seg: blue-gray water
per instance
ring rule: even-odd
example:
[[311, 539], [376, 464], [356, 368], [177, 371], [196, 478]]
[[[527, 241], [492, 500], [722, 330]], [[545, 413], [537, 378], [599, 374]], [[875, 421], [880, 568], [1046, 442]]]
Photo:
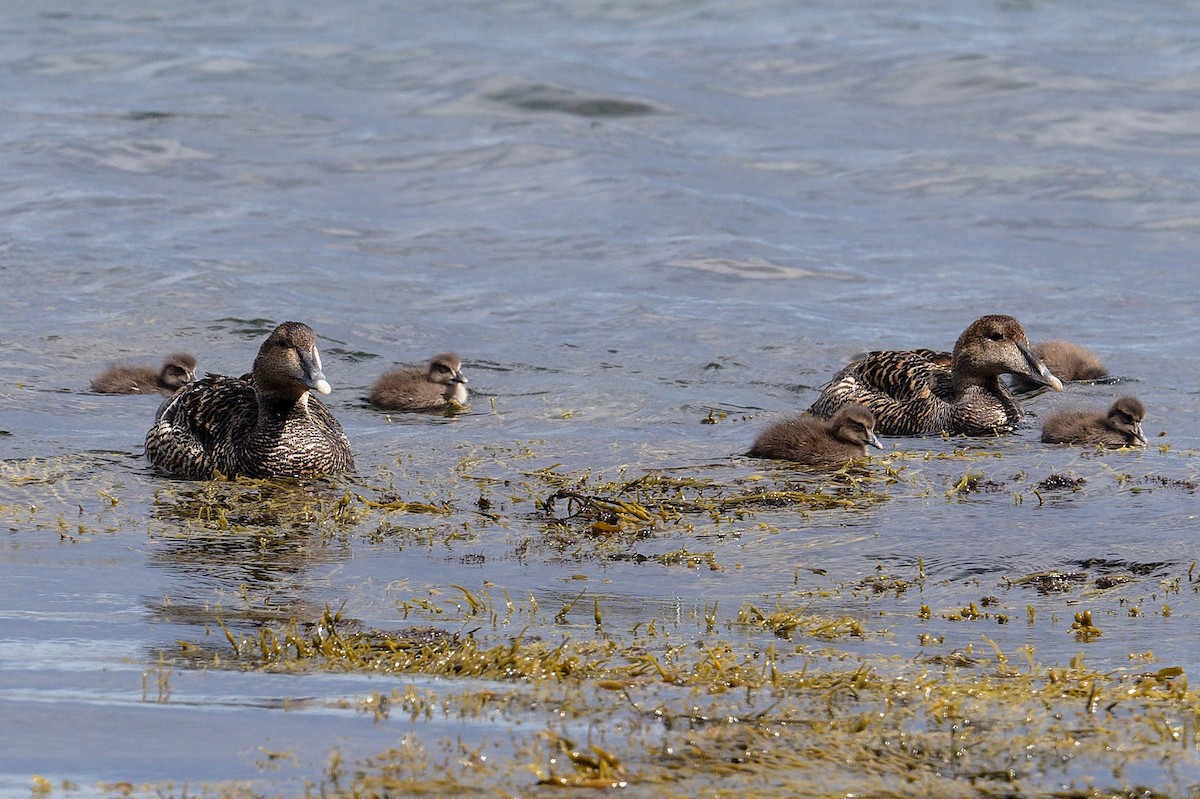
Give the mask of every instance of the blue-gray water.
[[[797, 570], [820, 568], [832, 584], [923, 565], [931, 585], [907, 610], [994, 593], [1022, 619], [1028, 604], [1069, 619], [1082, 598], [1006, 589], [1002, 579], [1050, 569], [1095, 573], [1097, 561], [1142, 578], [1127, 594], [1146, 614], [1105, 618], [1103, 639], [1081, 646], [1064, 629], [987, 628], [1006, 648], [1033, 644], [1044, 663], [1064, 662], [1081, 649], [1102, 673], [1142, 651], [1197, 674], [1195, 595], [1157, 593], [1196, 559], [1197, 241], [1200, 230], [1200, 8], [1191, 3], [996, 3], [588, 2], [336, 3], [282, 1], [250, 3], [11, 3], [0, 18], [0, 255], [0, 513], [0, 793], [27, 795], [32, 774], [72, 784], [253, 781], [264, 792], [298, 792], [337, 748], [351, 759], [391, 747], [406, 728], [353, 711], [362, 696], [401, 684], [394, 678], [173, 670], [165, 699], [153, 686], [158, 653], [207, 636], [219, 607], [268, 599], [309, 620], [329, 605], [371, 626], [399, 625], [398, 601], [489, 584], [551, 603], [586, 582], [627, 623], [718, 599], [730, 613], [744, 602], [770, 603], [796, 589]], [[766, 421], [807, 406], [837, 367], [866, 348], [950, 345], [972, 318], [994, 311], [1018, 316], [1034, 341], [1062, 337], [1091, 346], [1125, 383], [1079, 386], [1031, 401], [1033, 413], [1135, 393], [1148, 405], [1149, 449], [1101, 456], [1038, 444], [1037, 425], [979, 447], [999, 458], [911, 461], [891, 501], [853, 513], [764, 512], [735, 530], [670, 531], [630, 544], [639, 554], [712, 550], [722, 569], [684, 569], [545, 546], [539, 524], [514, 505], [490, 528], [470, 513], [479, 493], [543, 467], [613, 479], [662, 468], [707, 479], [787, 481], [792, 473], [738, 457]], [[158, 399], [92, 395], [88, 379], [111, 362], [154, 362], [180, 348], [197, 354], [201, 370], [242, 374], [270, 326], [291, 318], [318, 330], [334, 410], [352, 439], [362, 481], [393, 485], [402, 499], [450, 503], [451, 519], [410, 524], [476, 525], [459, 539], [431, 532], [439, 544], [400, 546], [356, 528], [332, 542], [304, 532], [265, 554], [185, 529], [161, 508], [178, 486], [151, 473], [140, 451]], [[382, 370], [451, 348], [462, 353], [475, 397], [461, 417], [387, 416], [364, 406], [365, 390]], [[415, 730], [427, 738], [503, 739], [508, 727], [434, 720]], [[945, 495], [970, 467], [1001, 487], [962, 500]], [[1085, 489], [1033, 499], [1032, 488], [1053, 473], [1085, 478]], [[861, 646], [915, 656], [913, 618], [892, 641]], [[886, 443], [938, 455], [964, 443], [939, 439]], [[944, 624], [939, 634], [979, 646], [978, 631]], [[865, 612], [857, 595], [831, 600], [821, 610]], [[263, 750], [292, 751], [288, 767], [262, 768]], [[1174, 786], [1200, 783], [1194, 763]]]

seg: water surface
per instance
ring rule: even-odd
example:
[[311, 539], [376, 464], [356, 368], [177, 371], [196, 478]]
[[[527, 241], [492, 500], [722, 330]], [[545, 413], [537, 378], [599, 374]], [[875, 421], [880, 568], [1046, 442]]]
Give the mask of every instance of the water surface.
[[[1029, 645], [1044, 665], [1065, 664], [1080, 651], [1096, 671], [1178, 666], [1195, 675], [1196, 358], [1197, 111], [1200, 47], [1192, 4], [905, 3], [653, 2], [326, 4], [280, 2], [20, 6], [0, 20], [4, 171], [0, 184], [0, 458], [0, 597], [0, 791], [26, 796], [34, 774], [85, 795], [108, 783], [250, 785], [262, 793], [294, 795], [329, 778], [331, 752], [360, 767], [401, 740], [486, 742], [508, 757], [556, 723], [544, 707], [490, 717], [375, 718], [363, 702], [397, 688], [456, 695], [480, 690], [475, 680], [194, 668], [178, 659], [179, 641], [222, 643], [218, 618], [246, 632], [338, 609], [367, 628], [395, 629], [432, 621], [403, 611], [414, 597], [452, 606], [457, 586], [554, 609], [531, 616], [537, 637], [591, 636], [593, 599], [617, 639], [654, 620], [699, 639], [709, 610], [726, 626], [744, 604], [798, 606], [862, 619], [872, 634], [826, 645], [848, 656], [906, 661], [981, 647], [982, 632], [1008, 653]], [[1031, 426], [999, 441], [894, 440], [883, 501], [810, 512], [786, 506], [667, 527], [615, 542], [551, 534], [534, 506], [556, 488], [538, 469], [594, 485], [657, 473], [714, 482], [731, 493], [756, 485], [816, 487], [821, 476], [739, 457], [762, 424], [807, 406], [837, 367], [866, 348], [950, 345], [971, 319], [993, 311], [1017, 315], [1034, 341], [1062, 337], [1093, 347], [1121, 381], [1031, 399]], [[193, 351], [205, 371], [242, 374], [271, 326], [291, 318], [317, 329], [335, 410], [354, 444], [359, 471], [349, 482], [299, 491], [261, 514], [247, 497], [163, 480], [140, 457], [157, 398], [95, 396], [87, 381], [104, 366]], [[462, 353], [475, 397], [459, 417], [384, 415], [365, 406], [366, 388], [385, 369], [451, 348]], [[1146, 451], [1099, 454], [1037, 443], [1038, 416], [1062, 406], [1105, 406], [1117, 392], [1137, 393], [1149, 408]], [[1110, 762], [1025, 785], [1143, 784], [1183, 794], [1200, 783], [1196, 762], [1105, 775]], [[338, 526], [319, 510], [349, 491], [446, 505], [449, 515], [375, 514]], [[1010, 624], [951, 622], [953, 611], [988, 596]], [[1079, 575], [1054, 592], [1010, 581], [1051, 570]], [[1081, 644], [1068, 625], [1088, 608], [1105, 634]], [[200, 514], [250, 503], [234, 533]], [[1084, 480], [1073, 490], [1037, 488], [1053, 474]], [[880, 576], [908, 581], [905, 591], [868, 588]], [[988, 491], [953, 491], [974, 470]], [[1094, 581], [1115, 574], [1133, 580], [1102, 591]], [[691, 563], [661, 557], [680, 550], [709, 558]], [[535, 790], [529, 772], [502, 790]], [[585, 592], [563, 623], [554, 612]]]

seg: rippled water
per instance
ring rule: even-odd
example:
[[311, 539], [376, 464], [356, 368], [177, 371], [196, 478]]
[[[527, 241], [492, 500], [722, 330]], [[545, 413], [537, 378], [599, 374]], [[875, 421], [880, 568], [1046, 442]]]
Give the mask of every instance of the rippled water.
[[[261, 603], [266, 619], [313, 618], [329, 605], [370, 626], [401, 624], [397, 601], [488, 584], [553, 606], [589, 588], [618, 627], [719, 603], [728, 612], [890, 572], [928, 575], [922, 593], [902, 596], [882, 614], [896, 636], [839, 644], [853, 654], [917, 654], [915, 612], [996, 595], [1014, 616], [1109, 609], [1103, 638], [1082, 646], [1061, 627], [987, 627], [1004, 648], [1033, 644], [1044, 663], [1063, 662], [1082, 649], [1101, 672], [1142, 651], [1196, 672], [1194, 595], [1163, 596], [1160, 584], [1193, 575], [1198, 433], [1196, 335], [1200, 42], [1193, 3], [912, 3], [645, 2], [278, 3], [22, 5], [0, 18], [3, 174], [0, 178], [0, 448], [5, 536], [0, 552], [0, 792], [27, 795], [32, 774], [75, 783], [252, 780], [265, 792], [298, 792], [337, 748], [349, 760], [393, 745], [404, 722], [375, 723], [354, 709], [361, 696], [396, 682], [353, 675], [287, 675], [173, 668], [166, 694], [156, 687], [158, 655], [213, 634], [216, 608]], [[633, 555], [708, 550], [720, 568], [683, 568], [548, 543], [531, 509], [506, 504], [506, 485], [542, 468], [612, 480], [656, 470], [717, 481], [806, 481], [805, 473], [739, 457], [763, 423], [808, 405], [838, 366], [866, 348], [950, 345], [972, 318], [994, 311], [1018, 315], [1034, 340], [1063, 337], [1092, 346], [1123, 381], [1032, 399], [1033, 413], [1135, 393], [1148, 405], [1149, 449], [1103, 455], [1040, 445], [1034, 426], [1004, 440], [974, 442], [976, 458], [940, 460], [964, 441], [891, 440], [903, 478], [883, 503], [843, 512], [768, 509], [738, 524], [669, 531], [629, 543]], [[202, 370], [240, 374], [273, 324], [302, 319], [318, 331], [335, 410], [355, 446], [361, 486], [391, 485], [401, 498], [450, 504], [448, 520], [410, 523], [429, 532], [425, 543], [373, 538], [365, 526], [328, 539], [295, 519], [257, 520], [270, 542], [189, 529], [182, 488], [151, 473], [140, 450], [158, 399], [92, 395], [88, 379], [110, 362], [153, 362], [180, 348], [197, 354]], [[462, 352], [474, 394], [471, 412], [456, 417], [380, 415], [362, 399], [379, 372], [447, 348]], [[1122, 594], [1041, 594], [1003, 581], [1046, 570], [1136, 576]], [[491, 739], [542, 721], [536, 714], [499, 724], [432, 720], [416, 728], [425, 738]], [[819, 605], [822, 612], [879, 613], [861, 593], [839, 592]], [[979, 630], [933, 622], [947, 649], [979, 642]], [[947, 495], [969, 469], [984, 473], [993, 491]], [[472, 503], [485, 494], [501, 504], [496, 525], [481, 522]], [[1037, 489], [1055, 473], [1086, 480], [1078, 491]], [[263, 767], [265, 750], [290, 750], [286, 767]], [[1179, 784], [1200, 784], [1194, 765]]]

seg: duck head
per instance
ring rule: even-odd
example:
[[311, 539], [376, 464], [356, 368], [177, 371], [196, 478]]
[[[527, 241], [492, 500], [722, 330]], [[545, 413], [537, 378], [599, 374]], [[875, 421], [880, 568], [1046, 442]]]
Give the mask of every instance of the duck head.
[[1145, 415], [1145, 410], [1141, 401], [1133, 397], [1119, 397], [1112, 405], [1107, 414], [1107, 419], [1110, 426], [1125, 436], [1130, 446], [1146, 446], [1148, 442], [1144, 434], [1142, 425]]
[[195, 380], [196, 376], [197, 360], [188, 353], [174, 353], [164, 361], [160, 374], [160, 378], [164, 386], [175, 389]]
[[311, 389], [323, 394], [330, 393], [331, 387], [324, 376], [313, 330], [305, 324], [289, 321], [278, 326], [260, 348], [252, 369], [252, 380], [259, 389], [270, 394], [298, 399]]
[[883, 447], [874, 431], [876, 421], [872, 412], [863, 405], [851, 403], [840, 407], [830, 419], [828, 424], [836, 437], [844, 441], [862, 446], [864, 452], [867, 445], [882, 449]]
[[989, 315], [977, 319], [960, 336], [955, 345], [952, 357], [952, 371], [956, 379], [975, 381], [996, 378], [1002, 374], [1017, 374], [1057, 391], [1063, 390], [1062, 382], [1052, 374], [1043, 361], [1035, 354], [1019, 321], [1008, 315]]
[[430, 360], [427, 374], [430, 382], [445, 385], [465, 384], [469, 381], [461, 371], [462, 362], [460, 357], [455, 353], [447, 352], [436, 355]]

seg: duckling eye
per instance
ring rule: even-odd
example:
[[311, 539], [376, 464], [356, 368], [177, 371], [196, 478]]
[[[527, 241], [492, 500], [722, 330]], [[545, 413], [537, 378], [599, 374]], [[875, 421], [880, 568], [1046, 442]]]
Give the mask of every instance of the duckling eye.
[[995, 341], [1000, 341], [1004, 339], [1004, 334], [999, 331], [993, 331], [988, 334], [988, 339]]

